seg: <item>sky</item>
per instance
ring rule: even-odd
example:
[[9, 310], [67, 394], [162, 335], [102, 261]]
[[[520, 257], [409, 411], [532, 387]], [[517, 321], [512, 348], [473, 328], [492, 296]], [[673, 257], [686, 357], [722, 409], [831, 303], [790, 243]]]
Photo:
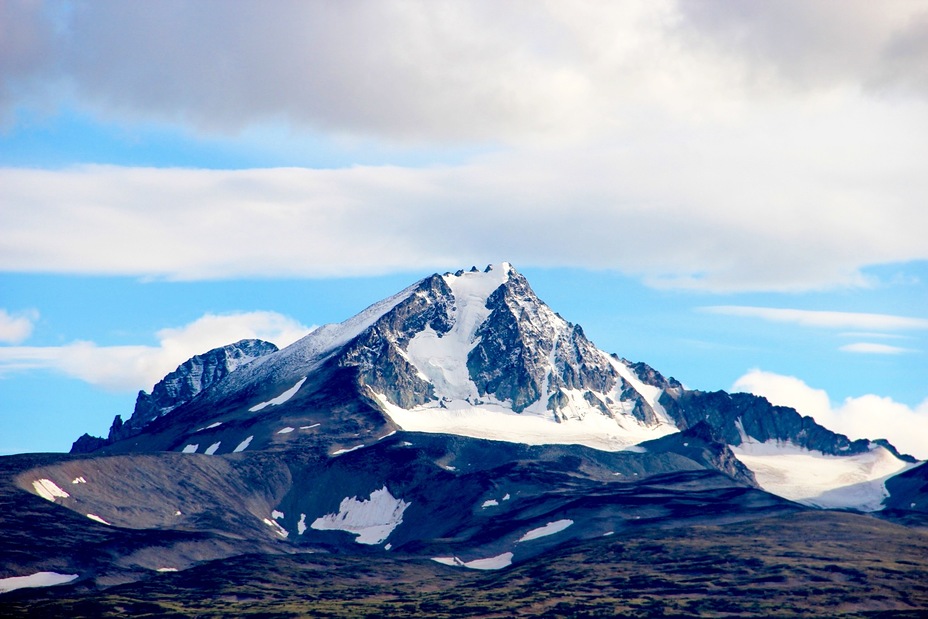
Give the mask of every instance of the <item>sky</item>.
[[606, 2], [373, 1], [323, 2], [165, 1], [150, 3], [7, 0], [0, 4], [0, 454], [65, 450], [83, 432], [104, 436], [115, 414], [130, 416], [136, 396], [195, 353], [251, 336], [287, 345], [320, 324], [340, 321], [430, 273], [508, 261], [527, 277], [540, 297], [607, 351], [649, 364], [693, 389], [748, 391], [789, 406], [852, 438], [889, 438], [901, 451], [928, 457], [928, 5], [910, 1], [788, 0], [772, 3], [644, 1]]

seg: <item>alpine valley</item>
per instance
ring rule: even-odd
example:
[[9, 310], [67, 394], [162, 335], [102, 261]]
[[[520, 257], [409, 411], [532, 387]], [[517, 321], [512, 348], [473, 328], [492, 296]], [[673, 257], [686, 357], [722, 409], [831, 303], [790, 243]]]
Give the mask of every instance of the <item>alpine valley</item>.
[[599, 350], [582, 331], [539, 300], [524, 277], [507, 263], [429, 276], [339, 324], [322, 326], [283, 350], [260, 340], [244, 340], [192, 357], [139, 398], [128, 420], [117, 416], [107, 437], [80, 436], [69, 454], [24, 454], [0, 458], [0, 615], [37, 617], [124, 616], [274, 617], [443, 616], [926, 616], [928, 604], [928, 468], [882, 440], [850, 440], [799, 414], [752, 395], [694, 391], [651, 367]]

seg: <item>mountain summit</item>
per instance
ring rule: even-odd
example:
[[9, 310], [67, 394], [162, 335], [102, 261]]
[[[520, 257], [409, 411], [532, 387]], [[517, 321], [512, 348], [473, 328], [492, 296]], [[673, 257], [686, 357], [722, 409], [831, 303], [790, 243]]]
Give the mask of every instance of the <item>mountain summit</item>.
[[[315, 409], [341, 410], [339, 415], [328, 414], [326, 436], [332, 443], [395, 430], [457, 435], [530, 445], [577, 444], [608, 451], [645, 450], [643, 443], [683, 432], [710, 438], [718, 453], [707, 461], [724, 473], [745, 479], [781, 496], [814, 505], [876, 510], [887, 495], [881, 481], [913, 464], [884, 442], [851, 441], [788, 408], [771, 406], [765, 399], [746, 394], [708, 393], [689, 390], [645, 364], [631, 362], [596, 348], [579, 326], [568, 322], [537, 297], [526, 279], [509, 263], [431, 275], [340, 324], [322, 326], [282, 351], [267, 343], [244, 341], [192, 358], [155, 387], [152, 397], [142, 393], [131, 420], [120, 429], [118, 416], [106, 445], [133, 437], [137, 440], [115, 445], [110, 451], [136, 450], [140, 445], [150, 449], [196, 452], [203, 441], [213, 455], [245, 449], [281, 444], [276, 429], [258, 423], [259, 419], [281, 419], [306, 408], [302, 402], [313, 398]], [[212, 378], [176, 396], [163, 396], [164, 386], [189, 382], [192, 375]], [[74, 452], [94, 444], [82, 437]], [[340, 408], [321, 394], [326, 393], [346, 405]], [[165, 405], [150, 412], [157, 395]], [[215, 360], [242, 360], [233, 367]], [[312, 425], [296, 419], [288, 427]], [[332, 384], [343, 385], [339, 393], [332, 394]], [[203, 373], [203, 367], [224, 370]], [[190, 435], [191, 423], [201, 428]]]
[[[665, 529], [702, 524], [721, 525], [823, 507], [876, 511], [886, 507], [915, 519], [925, 510], [917, 489], [925, 469], [884, 442], [848, 439], [791, 410], [752, 395], [691, 391], [642, 362], [632, 362], [596, 348], [581, 328], [550, 309], [509, 263], [429, 276], [341, 323], [323, 326], [284, 349], [249, 339], [193, 357], [139, 398], [129, 422], [118, 417], [107, 439], [82, 436], [69, 455], [5, 458], [11, 505], [28, 491], [29, 510], [8, 510], [28, 536], [1, 554], [15, 563], [0, 565], [0, 573], [21, 574], [28, 566], [81, 576], [97, 586], [143, 579], [160, 570], [181, 570], [205, 561], [242, 554], [283, 554], [308, 551], [429, 559], [456, 568], [499, 569], [534, 558], [554, 548], [655, 527]], [[57, 518], [68, 525], [66, 539], [44, 526]], [[31, 539], [50, 540], [42, 551]], [[88, 554], [83, 544], [107, 550]]]

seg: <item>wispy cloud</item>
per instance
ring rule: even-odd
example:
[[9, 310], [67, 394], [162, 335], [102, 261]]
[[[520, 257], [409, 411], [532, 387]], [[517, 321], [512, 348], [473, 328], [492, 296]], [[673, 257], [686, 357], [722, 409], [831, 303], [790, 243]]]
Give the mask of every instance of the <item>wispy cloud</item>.
[[756, 318], [773, 322], [798, 324], [802, 326], [838, 329], [861, 329], [895, 331], [928, 329], [928, 319], [884, 314], [809, 310], [745, 306], [709, 306], [700, 309], [706, 312], [723, 315]]
[[871, 439], [886, 438], [902, 452], [911, 454], [921, 459], [928, 459], [928, 398], [913, 408], [887, 397], [871, 394], [846, 399], [836, 406], [832, 403], [826, 391], [811, 387], [798, 378], [755, 369], [745, 374], [734, 383], [732, 390], [748, 392], [765, 397], [773, 404], [792, 407], [802, 414], [813, 417], [818, 423], [834, 431], [845, 434], [852, 439], [866, 438]]
[[866, 354], [873, 354], [894, 355], [918, 352], [914, 349], [888, 345], [879, 343], [859, 342], [841, 346], [839, 350], [846, 352]]
[[30, 310], [11, 313], [4, 309], [0, 308], [0, 343], [17, 344], [26, 340], [32, 333], [35, 321], [38, 320], [39, 315], [36, 310]]
[[159, 346], [100, 346], [92, 342], [78, 341], [62, 346], [42, 347], [0, 346], [0, 377], [27, 370], [52, 370], [113, 391], [127, 391], [148, 390], [165, 375], [191, 356], [243, 339], [255, 338], [270, 341], [281, 347], [288, 345], [308, 333], [311, 329], [290, 318], [277, 313], [264, 311], [221, 315], [208, 314], [182, 327], [163, 329], [157, 332]]
[[[674, 154], [591, 149], [587, 152], [502, 154], [464, 165], [415, 169], [384, 166], [341, 169], [184, 170], [89, 166], [62, 170], [0, 169], [0, 202], [11, 207], [0, 211], [0, 269], [9, 271], [120, 274], [187, 279], [263, 276], [341, 276], [443, 268], [450, 264], [509, 260], [520, 266], [567, 266], [617, 270], [642, 277], [654, 285], [722, 290], [790, 290], [865, 284], [860, 269], [872, 262], [928, 258], [921, 230], [928, 229], [928, 210], [909, 202], [859, 204], [860, 209], [885, 221], [849, 226], [845, 205], [823, 206], [812, 215], [804, 212], [808, 195], [817, 195], [824, 204], [834, 201], [824, 195], [845, 187], [809, 187], [798, 170], [783, 201], [746, 208], [739, 192], [715, 171], [685, 162]], [[873, 320], [840, 320], [840, 315], [771, 310], [764, 314], [774, 319], [811, 320], [870, 330]], [[660, 171], [669, 165], [677, 170], [674, 184], [667, 184]], [[756, 172], [725, 170], [743, 178]], [[821, 230], [843, 229], [823, 237]], [[624, 182], [612, 180], [621, 169]], [[722, 310], [745, 313], [761, 310]]]

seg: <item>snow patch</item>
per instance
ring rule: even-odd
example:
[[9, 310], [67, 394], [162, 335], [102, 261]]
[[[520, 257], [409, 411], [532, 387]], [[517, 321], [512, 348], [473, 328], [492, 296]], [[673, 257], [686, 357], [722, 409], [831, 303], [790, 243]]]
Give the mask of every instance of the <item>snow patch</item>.
[[113, 526], [108, 522], [104, 519], [94, 514], [89, 513], [85, 515], [90, 519], [98, 522], [108, 526]]
[[630, 416], [621, 420], [606, 417], [597, 410], [578, 418], [569, 418], [558, 423], [547, 410], [543, 415], [529, 409], [515, 414], [507, 404], [493, 401], [491, 397], [485, 397], [478, 406], [464, 400], [443, 401], [444, 409], [436, 402], [408, 410], [392, 404], [385, 395], [370, 391], [390, 419], [405, 431], [449, 434], [532, 445], [561, 444], [578, 444], [605, 451], [638, 451], [637, 443], [658, 438], [678, 431], [675, 426], [661, 423], [654, 426], [645, 426]]
[[307, 529], [307, 526], [305, 522], [306, 518], [306, 514], [301, 512], [300, 519], [297, 524], [298, 534], [303, 535]]
[[68, 498], [70, 495], [59, 487], [51, 480], [43, 478], [32, 482], [36, 494], [49, 501], [55, 502], [56, 498]]
[[219, 441], [209, 446], [204, 453], [207, 455], [214, 455], [220, 446], [221, 445], [221, 441]]
[[311, 425], [305, 426], [300, 426], [300, 430], [305, 430], [312, 429], [321, 425], [320, 423], [316, 423]]
[[279, 434], [287, 434], [293, 432], [295, 428], [291, 427], [288, 426], [283, 428], [276, 433]]
[[197, 433], [206, 430], [215, 428], [221, 425], [222, 425], [223, 422], [220, 421], [198, 429], [193, 433]]
[[549, 536], [565, 530], [575, 522], [570, 519], [563, 519], [547, 523], [545, 526], [530, 530], [517, 540], [517, 543], [529, 541], [543, 537]]
[[826, 455], [818, 451], [812, 451], [788, 442], [773, 441], [759, 442], [745, 434], [743, 444], [730, 447], [737, 459], [754, 472], [757, 482], [764, 490], [788, 499], [812, 506], [829, 509], [850, 508], [865, 511], [877, 511], [882, 509], [882, 502], [889, 495], [884, 482], [890, 477], [916, 465], [902, 461], [882, 446], [872, 446], [868, 452], [845, 456]]
[[396, 434], [396, 431], [394, 430], [383, 436], [382, 436], [376, 440], [379, 441], [380, 441], [385, 439]]
[[79, 476], [72, 481], [72, 484], [87, 484], [86, 480], [83, 476]]
[[509, 493], [507, 493], [503, 496], [502, 500], [504, 501], [508, 501], [511, 498]]
[[485, 570], [492, 570], [501, 569], [507, 567], [512, 564], [513, 552], [507, 552], [496, 556], [464, 562], [456, 556], [448, 557], [433, 557], [432, 560], [436, 562], [451, 566], [462, 567], [466, 567], [470, 569]]
[[62, 574], [54, 572], [38, 572], [27, 576], [21, 576], [9, 577], [0, 579], [0, 593], [4, 593], [23, 588], [31, 588], [53, 586], [64, 584], [72, 581], [78, 578], [78, 574]]
[[262, 521], [269, 526], [275, 529], [276, 533], [283, 538], [287, 538], [289, 534], [280, 524], [273, 520], [266, 518], [265, 517]]
[[282, 519], [286, 516], [285, 515], [284, 513], [278, 510], [273, 510], [272, 513], [272, 518], [276, 520], [278, 519]]
[[182, 453], [196, 453], [198, 449], [199, 445], [200, 444], [188, 444], [183, 448]]
[[496, 506], [500, 505], [498, 501], [494, 499], [490, 499], [483, 502], [482, 506], [483, 510], [489, 507]]
[[160, 567], [155, 571], [164, 573], [165, 572], [177, 572], [178, 570], [177, 568], [171, 567]]
[[340, 449], [336, 451], [331, 454], [332, 456], [336, 456], [351, 452], [365, 447], [366, 446], [362, 444], [350, 448]]
[[239, 444], [233, 451], [233, 453], [241, 452], [245, 450], [249, 445], [252, 440], [253, 440], [254, 436], [253, 435], [248, 437]]
[[249, 412], [257, 412], [269, 406], [275, 406], [285, 403], [295, 395], [306, 380], [306, 377], [304, 377], [294, 385], [273, 399], [260, 403], [249, 408]]
[[358, 543], [372, 545], [385, 541], [396, 527], [403, 522], [402, 516], [411, 503], [393, 497], [386, 486], [372, 492], [368, 500], [360, 500], [356, 497], [346, 498], [341, 501], [338, 513], [325, 515], [314, 520], [310, 527], [317, 530], [340, 530], [354, 534]]

